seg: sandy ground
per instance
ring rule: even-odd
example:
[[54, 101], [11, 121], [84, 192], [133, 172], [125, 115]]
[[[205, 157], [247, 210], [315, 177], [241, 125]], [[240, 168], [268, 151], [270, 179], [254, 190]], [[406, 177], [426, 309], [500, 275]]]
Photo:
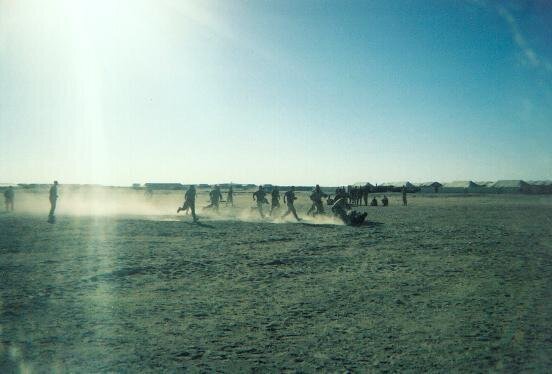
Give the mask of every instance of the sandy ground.
[[[93, 201], [61, 194], [57, 224], [47, 224], [47, 197], [37, 194], [17, 194], [15, 214], [0, 213], [0, 372], [61, 372], [212, 371], [417, 371], [550, 371], [552, 360], [552, 197], [524, 196], [411, 196], [408, 207], [399, 206], [400, 196], [392, 195], [390, 207], [366, 208], [371, 224], [358, 228], [337, 225], [332, 219], [303, 223], [259, 220], [251, 209], [250, 195], [239, 195], [236, 209], [225, 208], [221, 217], [203, 215], [202, 225], [192, 224], [189, 216], [174, 214], [182, 194], [158, 194], [149, 201], [137, 195]], [[298, 204], [302, 216], [308, 207], [305, 194]]]

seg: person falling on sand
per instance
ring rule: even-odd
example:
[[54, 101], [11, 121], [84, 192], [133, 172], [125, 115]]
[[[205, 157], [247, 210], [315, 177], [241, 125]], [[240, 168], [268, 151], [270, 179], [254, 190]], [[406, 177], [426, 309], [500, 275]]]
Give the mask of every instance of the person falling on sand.
[[271, 206], [270, 213], [271, 217], [274, 210], [279, 208], [280, 206], [280, 195], [278, 187], [275, 186], [272, 191], [271, 194]]
[[54, 223], [55, 221], [55, 210], [57, 205], [58, 193], [58, 182], [54, 180], [54, 185], [50, 188], [49, 193], [49, 199], [51, 207], [48, 218], [48, 222], [50, 223]]
[[268, 204], [268, 202], [266, 198], [266, 193], [262, 185], [260, 185], [257, 191], [253, 193], [253, 200], [256, 200], [257, 206], [257, 208], [260, 214], [261, 218], [265, 218], [262, 205], [264, 204]]
[[10, 186], [4, 191], [5, 203], [6, 211], [9, 212], [13, 212], [14, 210], [14, 191], [12, 186]]
[[183, 210], [187, 212], [189, 208], [190, 209], [192, 214], [193, 221], [197, 223], [198, 219], [195, 212], [195, 208], [196, 190], [194, 185], [190, 185], [189, 189], [186, 191], [185, 196], [185, 200], [182, 207], [177, 208], [177, 213], [178, 213]]
[[286, 203], [288, 209], [286, 213], [281, 217], [284, 218], [291, 213], [293, 214], [297, 221], [301, 221], [301, 220], [298, 216], [296, 210], [294, 206], [294, 202], [297, 198], [295, 195], [294, 191], [295, 187], [293, 186], [292, 186], [289, 191], [287, 191], [284, 195], [284, 203]]

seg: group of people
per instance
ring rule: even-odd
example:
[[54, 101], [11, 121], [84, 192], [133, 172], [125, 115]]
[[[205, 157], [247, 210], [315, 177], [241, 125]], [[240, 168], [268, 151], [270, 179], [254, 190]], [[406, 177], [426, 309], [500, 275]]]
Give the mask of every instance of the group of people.
[[[54, 181], [53, 185], [50, 187], [49, 194], [50, 209], [48, 217], [48, 222], [53, 223], [55, 222], [55, 210], [57, 205], [58, 193], [58, 182]], [[9, 186], [4, 192], [5, 203], [6, 211], [13, 212], [14, 210], [15, 192], [12, 186]]]
[[[368, 206], [368, 187], [351, 187], [347, 189], [340, 187], [335, 190], [334, 198], [323, 192], [320, 186], [316, 185], [309, 196], [312, 203], [306, 214], [314, 216], [325, 213], [323, 199], [326, 198], [332, 213], [342, 219], [346, 224], [355, 225], [362, 223], [366, 217], [366, 213], [360, 213], [351, 210], [352, 205], [362, 205], [362, 200]], [[269, 215], [272, 216], [280, 206], [281, 197], [279, 188], [275, 187], [268, 193], [261, 184], [252, 195], [261, 218], [265, 218], [264, 205], [270, 205]], [[234, 191], [232, 185], [228, 188], [226, 201], [219, 186], [216, 185], [209, 193], [210, 203], [203, 209], [212, 209], [218, 212], [221, 202], [226, 202], [226, 206], [234, 206]], [[192, 184], [186, 192], [183, 205], [177, 209], [177, 213], [183, 211], [190, 212], [194, 221], [198, 221], [195, 208], [197, 190]], [[297, 198], [295, 194], [295, 187], [291, 186], [283, 195], [283, 200], [288, 210], [280, 217], [285, 218], [291, 213], [297, 221], [301, 220], [297, 213], [294, 203]], [[58, 195], [58, 182], [55, 180], [49, 191], [50, 210], [47, 221], [54, 224]], [[10, 186], [4, 192], [6, 211], [14, 211], [14, 189]], [[403, 205], [407, 206], [407, 198], [406, 191], [403, 187], [402, 194]], [[383, 206], [388, 206], [390, 200], [384, 195], [381, 202]], [[375, 196], [371, 201], [370, 206], [378, 206], [378, 202]], [[266, 197], [270, 194], [270, 202]]]
[[[184, 211], [190, 211], [194, 221], [199, 221], [195, 211], [195, 207], [197, 191], [194, 185], [191, 185], [185, 193], [183, 206], [177, 208], [177, 213]], [[282, 219], [292, 213], [297, 221], [301, 220], [298, 216], [293, 202], [298, 198], [295, 195], [295, 188], [293, 185], [284, 195], [283, 199], [288, 209], [283, 215]], [[253, 199], [256, 203], [258, 211], [262, 219], [265, 218], [263, 207], [264, 204], [269, 204], [267, 197], [268, 194], [265, 190], [263, 186], [259, 186], [258, 190], [253, 193]], [[210, 191], [209, 195], [210, 203], [203, 209], [212, 209], [218, 212], [220, 203], [224, 202], [222, 193], [219, 186], [215, 184], [215, 187]], [[272, 216], [275, 210], [280, 207], [280, 191], [276, 186], [270, 193], [271, 198], [270, 207], [270, 215]], [[234, 207], [234, 192], [231, 186], [227, 193], [226, 206], [230, 205]]]
[[[320, 186], [316, 185], [309, 196], [312, 203], [306, 215], [316, 216], [325, 213], [323, 198], [326, 198], [329, 206], [331, 206], [331, 213], [338, 217], [345, 223], [349, 225], [358, 225], [365, 221], [367, 213], [361, 213], [351, 210], [351, 204], [349, 199], [349, 195], [344, 188], [338, 188], [334, 198], [323, 192]], [[256, 191], [252, 193], [252, 199], [256, 204], [256, 208], [261, 218], [265, 218], [265, 206], [270, 205], [269, 216], [274, 216], [275, 211], [280, 208], [280, 203], [281, 197], [279, 187], [274, 187], [269, 193], [261, 184]], [[198, 220], [195, 210], [196, 197], [197, 193], [195, 186], [191, 185], [186, 192], [183, 205], [177, 209], [177, 213], [184, 211], [190, 211], [194, 221]], [[297, 213], [294, 203], [297, 199], [294, 185], [283, 194], [283, 201], [287, 208], [285, 213], [280, 218], [285, 218], [291, 213], [297, 221], [301, 220]], [[222, 192], [217, 184], [209, 193], [209, 204], [203, 209], [212, 209], [218, 212], [220, 203], [224, 202]], [[227, 193], [226, 205], [234, 206], [234, 192], [231, 186]], [[268, 198], [270, 195], [270, 202]]]

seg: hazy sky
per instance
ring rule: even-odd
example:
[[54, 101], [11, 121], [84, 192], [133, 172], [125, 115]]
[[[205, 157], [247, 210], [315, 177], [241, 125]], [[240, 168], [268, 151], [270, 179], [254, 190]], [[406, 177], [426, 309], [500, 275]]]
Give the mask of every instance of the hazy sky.
[[88, 1], [56, 0], [46, 1], [0, 0], [0, 182], [41, 182], [122, 184], [153, 182], [212, 183], [225, 181], [284, 184], [345, 184], [360, 181], [538, 179], [552, 178], [552, 4], [548, 1], [360, 1], [172, 1], [168, 0]]

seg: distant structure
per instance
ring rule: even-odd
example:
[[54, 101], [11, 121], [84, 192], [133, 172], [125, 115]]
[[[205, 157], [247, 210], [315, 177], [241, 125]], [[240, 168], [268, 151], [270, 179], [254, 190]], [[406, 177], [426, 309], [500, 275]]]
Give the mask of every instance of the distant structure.
[[530, 193], [541, 194], [552, 194], [552, 180], [537, 180], [535, 181], [531, 180], [533, 181], [529, 181], [525, 182], [530, 186], [528, 188], [530, 192]]
[[476, 192], [479, 187], [475, 182], [471, 181], [454, 181], [452, 182], [444, 183], [441, 190], [445, 193], [463, 193]]
[[181, 190], [186, 189], [184, 185], [180, 183], [145, 183], [145, 187], [150, 190]]
[[137, 189], [138, 189], [142, 186], [141, 185], [140, 183], [133, 183], [132, 186], [132, 188]]
[[416, 184], [417, 187], [420, 188], [420, 192], [425, 193], [437, 193], [441, 192], [443, 185], [436, 181], [432, 181], [434, 182], [425, 182]]
[[521, 180], [499, 180], [492, 185], [492, 188], [496, 190], [498, 194], [499, 193], [530, 193], [531, 191], [529, 184]]

